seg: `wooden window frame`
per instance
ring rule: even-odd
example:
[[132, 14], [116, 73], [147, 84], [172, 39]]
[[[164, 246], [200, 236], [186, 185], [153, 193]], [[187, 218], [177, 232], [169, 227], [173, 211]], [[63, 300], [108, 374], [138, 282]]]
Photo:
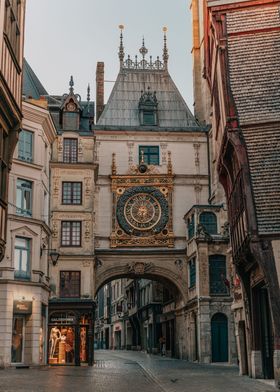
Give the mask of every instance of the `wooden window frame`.
[[[63, 162], [66, 163], [78, 163], [78, 139], [76, 138], [63, 138]], [[68, 146], [65, 145], [69, 142], [69, 151], [65, 151]]]
[[[152, 165], [159, 166], [160, 164], [160, 149], [158, 145], [139, 145], [139, 152], [138, 150], [139, 158], [139, 163], [141, 163], [142, 155], [142, 150], [144, 153], [143, 155], [144, 159], [144, 163], [148, 165]], [[157, 158], [157, 163], [155, 163], [151, 162], [151, 158], [152, 156], [156, 156]], [[153, 148], [156, 149], [157, 149], [157, 153], [150, 152], [149, 150]]]
[[[81, 271], [62, 270], [60, 271], [59, 280], [59, 290], [60, 298], [80, 298], [81, 296]], [[71, 295], [72, 288], [70, 286], [70, 293], [68, 296], [66, 293], [67, 290], [64, 288], [62, 290], [62, 274], [69, 274], [69, 276], [76, 274], [78, 278], [74, 285], [74, 294]], [[78, 283], [78, 291], [77, 288], [77, 281]]]
[[[70, 220], [72, 221], [66, 220], [68, 221], [64, 220], [65, 221], [61, 221], [61, 247], [81, 247], [82, 229], [82, 221]], [[79, 223], [80, 225], [79, 240], [79, 244], [73, 244], [73, 227], [74, 223]], [[63, 235], [64, 223], [70, 223], [70, 227], [69, 236], [70, 240], [68, 241], [71, 243], [67, 244], [63, 244]]]
[[[78, 181], [63, 181], [62, 184], [62, 204], [65, 205], [82, 205], [83, 191], [83, 183]], [[74, 198], [74, 185], [77, 185], [75, 184], [80, 184], [80, 201], [79, 203], [75, 203], [73, 202]], [[66, 184], [70, 184], [70, 202], [66, 202], [64, 198], [64, 188]]]

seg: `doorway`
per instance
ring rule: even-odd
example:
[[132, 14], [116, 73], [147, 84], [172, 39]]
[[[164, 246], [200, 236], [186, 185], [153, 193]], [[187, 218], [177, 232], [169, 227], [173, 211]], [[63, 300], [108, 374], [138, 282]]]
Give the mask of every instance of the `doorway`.
[[222, 313], [217, 313], [212, 317], [211, 324], [211, 330], [212, 352], [212, 362], [228, 362], [228, 320], [226, 315]]

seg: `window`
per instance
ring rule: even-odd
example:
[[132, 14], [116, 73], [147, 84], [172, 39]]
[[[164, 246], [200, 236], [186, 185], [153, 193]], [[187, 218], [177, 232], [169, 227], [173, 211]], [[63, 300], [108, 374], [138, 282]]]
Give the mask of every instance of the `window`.
[[142, 155], [145, 163], [149, 165], [159, 165], [159, 146], [139, 146], [139, 163], [141, 163], [142, 159]]
[[18, 152], [18, 159], [29, 162], [33, 162], [33, 132], [23, 130], [19, 133]]
[[81, 246], [81, 222], [79, 221], [62, 221], [61, 240], [61, 246]]
[[18, 179], [17, 182], [16, 206], [16, 213], [20, 215], [28, 216], [32, 216], [32, 182], [22, 179]]
[[143, 111], [143, 124], [141, 125], [156, 125], [156, 119], [154, 111]]
[[22, 26], [20, 25], [21, 15], [21, 1], [12, 1], [7, 0], [5, 3], [6, 7], [5, 12], [4, 31], [9, 42], [14, 55], [19, 61], [20, 49], [20, 31]]
[[62, 204], [82, 204], [82, 183], [80, 182], [63, 182], [62, 185]]
[[194, 258], [189, 261], [189, 288], [191, 288], [195, 287], [196, 283], [196, 262], [195, 258]]
[[30, 240], [22, 237], [15, 237], [14, 261], [15, 273], [14, 272], [15, 279], [30, 279]]
[[209, 257], [209, 268], [210, 290], [210, 294], [228, 294], [228, 292], [227, 287], [225, 283], [226, 275], [226, 257], [222, 255], [214, 255]]
[[200, 222], [204, 227], [207, 233], [212, 234], [217, 234], [217, 219], [215, 214], [211, 212], [204, 212], [202, 213], [201, 213], [199, 218]]
[[80, 271], [60, 271], [60, 297], [63, 298], [79, 298], [80, 296], [80, 281], [81, 283]]
[[71, 138], [64, 138], [63, 143], [64, 143], [63, 154], [63, 162], [70, 163], [76, 163], [77, 161], [78, 142], [77, 139]]
[[79, 114], [76, 112], [64, 112], [63, 115], [63, 130], [75, 130], [79, 129]]
[[187, 226], [188, 232], [188, 239], [190, 240], [192, 237], [193, 239], [195, 226], [194, 221], [194, 215], [192, 215], [188, 220], [188, 228]]
[[157, 125], [158, 121], [157, 111], [158, 103], [156, 95], [156, 92], [152, 93], [149, 86], [146, 92], [141, 92], [142, 94], [140, 98], [138, 106], [139, 112], [140, 125], [147, 125], [153, 126]]

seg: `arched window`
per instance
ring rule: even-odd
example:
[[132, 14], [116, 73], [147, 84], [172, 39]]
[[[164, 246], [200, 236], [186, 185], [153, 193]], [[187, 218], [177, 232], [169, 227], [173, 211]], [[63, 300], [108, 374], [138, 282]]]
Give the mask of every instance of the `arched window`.
[[228, 293], [228, 289], [226, 283], [226, 257], [223, 255], [213, 255], [209, 257], [209, 279], [210, 291], [210, 295], [227, 295]]
[[208, 232], [210, 234], [217, 234], [217, 219], [215, 214], [211, 212], [205, 212], [201, 213], [199, 218], [200, 222], [204, 227], [207, 233]]

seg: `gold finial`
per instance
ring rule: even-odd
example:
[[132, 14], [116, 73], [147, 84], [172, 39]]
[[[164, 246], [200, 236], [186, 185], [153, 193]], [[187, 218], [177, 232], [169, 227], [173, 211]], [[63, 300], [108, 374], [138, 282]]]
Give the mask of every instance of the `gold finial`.
[[124, 60], [125, 52], [124, 54], [123, 38], [123, 34], [122, 34], [124, 27], [125, 26], [121, 24], [120, 26], [119, 24], [119, 28], [121, 32], [120, 35], [120, 39], [119, 54], [118, 52], [119, 56], [120, 64], [121, 68], [122, 68]]
[[171, 151], [168, 151], [168, 162], [167, 167], [168, 175], [172, 175], [173, 170], [172, 169], [171, 155]]
[[112, 156], [112, 163], [111, 167], [112, 171], [112, 175], [116, 175], [117, 174], [116, 165], [115, 155], [117, 154], [113, 153]]
[[140, 155], [141, 153], [141, 159], [140, 164], [144, 164], [145, 163], [144, 160], [144, 150], [141, 150]]
[[164, 39], [163, 56], [162, 55], [164, 64], [166, 70], [167, 70], [168, 64], [168, 58], [169, 58], [167, 46], [167, 41], [166, 34], [167, 30], [168, 30], [166, 26], [164, 28], [163, 26]]

